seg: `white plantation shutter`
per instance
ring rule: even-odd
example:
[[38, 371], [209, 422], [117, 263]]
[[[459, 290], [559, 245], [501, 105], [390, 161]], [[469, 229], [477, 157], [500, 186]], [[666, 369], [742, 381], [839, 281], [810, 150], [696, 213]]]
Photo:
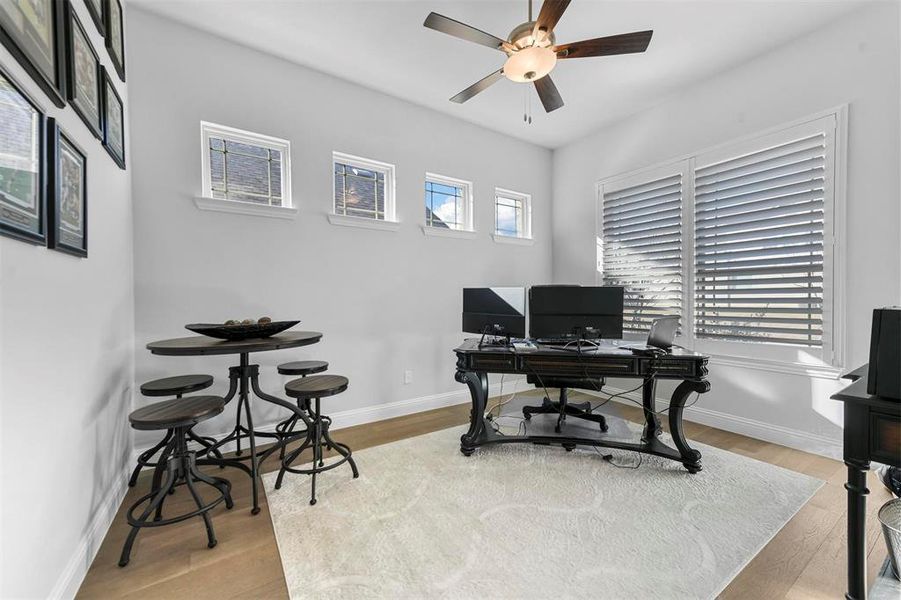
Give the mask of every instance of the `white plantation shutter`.
[[624, 306], [624, 331], [647, 332], [653, 320], [664, 315], [683, 315], [683, 259], [682, 230], [683, 170], [680, 165], [645, 173], [615, 182], [602, 185], [600, 203], [600, 265], [604, 285], [621, 286], [625, 287]]
[[824, 284], [832, 283], [823, 265], [831, 250], [831, 219], [835, 119], [833, 115], [794, 128], [697, 157], [694, 174], [694, 333], [696, 338], [742, 341], [756, 341], [821, 346], [824, 342]]

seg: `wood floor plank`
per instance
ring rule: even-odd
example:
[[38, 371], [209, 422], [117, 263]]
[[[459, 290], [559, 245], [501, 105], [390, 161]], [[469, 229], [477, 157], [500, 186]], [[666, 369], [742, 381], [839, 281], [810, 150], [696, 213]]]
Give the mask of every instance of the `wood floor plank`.
[[[78, 598], [109, 598], [147, 599], [181, 597], [226, 599], [230, 598], [283, 599], [288, 595], [264, 493], [260, 496], [262, 512], [254, 517], [249, 513], [251, 488], [249, 478], [235, 470], [204, 467], [205, 471], [232, 480], [235, 508], [229, 511], [220, 505], [212, 514], [219, 544], [208, 550], [202, 523], [197, 519], [171, 526], [142, 531], [136, 542], [131, 564], [122, 570], [115, 564], [128, 530], [124, 510], [150, 485], [146, 474], [142, 476], [137, 487], [129, 491], [79, 591]], [[689, 439], [753, 458], [828, 481], [817, 493], [728, 586], [721, 597], [759, 600], [789, 598], [793, 600], [840, 597], [844, 590], [845, 470], [842, 463], [696, 423], [685, 423]], [[463, 404], [334, 431], [333, 437], [357, 450], [467, 423], [470, 404]], [[873, 493], [868, 504], [869, 576], [873, 577], [885, 554], [883, 541], [878, 537], [875, 513], [886, 493], [871, 475], [870, 486]], [[639, 406], [609, 403], [604, 410], [640, 424], [645, 419]], [[166, 504], [172, 510], [188, 507], [191, 499], [180, 490]], [[273, 457], [263, 465], [264, 472], [278, 468], [277, 460]], [[598, 398], [579, 395], [579, 401], [589, 400], [598, 404]], [[529, 395], [541, 396], [536, 390]]]

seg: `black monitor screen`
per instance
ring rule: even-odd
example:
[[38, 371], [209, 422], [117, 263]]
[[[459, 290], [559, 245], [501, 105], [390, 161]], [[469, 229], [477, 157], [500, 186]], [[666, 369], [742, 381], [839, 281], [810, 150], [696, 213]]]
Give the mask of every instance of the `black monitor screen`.
[[492, 288], [463, 288], [463, 331], [478, 334], [486, 333], [516, 337], [525, 337], [525, 289], [521, 287], [494, 287]]
[[530, 336], [534, 338], [622, 338], [623, 320], [623, 288], [614, 286], [590, 287], [559, 285], [561, 286], [532, 286], [529, 296]]

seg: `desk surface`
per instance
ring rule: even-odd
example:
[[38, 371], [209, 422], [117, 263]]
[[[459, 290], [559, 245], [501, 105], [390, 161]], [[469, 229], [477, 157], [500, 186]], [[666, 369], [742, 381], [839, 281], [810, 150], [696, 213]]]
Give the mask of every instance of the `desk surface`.
[[[458, 353], [477, 353], [531, 355], [535, 354], [579, 357], [577, 356], [618, 357], [640, 357], [629, 349], [621, 347], [617, 344], [635, 343], [619, 340], [601, 340], [598, 348], [583, 346], [580, 353], [575, 346], [565, 349], [558, 346], [536, 345], [532, 347], [522, 347], [512, 348], [500, 346], [483, 345], [479, 347], [479, 338], [470, 338], [463, 341], [454, 351]], [[674, 346], [671, 351], [660, 358], [693, 359], [708, 359], [705, 355]]]
[[832, 395], [830, 399], [860, 404], [864, 404], [884, 409], [894, 413], [901, 410], [901, 402], [894, 400], [885, 398], [867, 393], [867, 376], [863, 375], [852, 383], [840, 391]]

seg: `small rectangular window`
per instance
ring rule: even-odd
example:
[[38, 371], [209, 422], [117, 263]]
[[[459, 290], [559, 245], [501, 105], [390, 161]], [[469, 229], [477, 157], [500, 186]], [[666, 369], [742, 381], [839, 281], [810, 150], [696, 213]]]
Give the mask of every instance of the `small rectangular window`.
[[335, 152], [333, 156], [334, 198], [334, 212], [338, 215], [390, 221], [395, 221], [394, 198], [394, 167], [395, 166]]
[[496, 189], [495, 198], [495, 235], [531, 239], [531, 216], [530, 195], [508, 190]]
[[425, 184], [425, 225], [430, 227], [469, 231], [473, 231], [471, 204], [472, 200], [471, 183], [442, 176], [427, 173]]
[[292, 207], [290, 191], [290, 141], [202, 121], [203, 183], [203, 195], [209, 198], [275, 206]]

